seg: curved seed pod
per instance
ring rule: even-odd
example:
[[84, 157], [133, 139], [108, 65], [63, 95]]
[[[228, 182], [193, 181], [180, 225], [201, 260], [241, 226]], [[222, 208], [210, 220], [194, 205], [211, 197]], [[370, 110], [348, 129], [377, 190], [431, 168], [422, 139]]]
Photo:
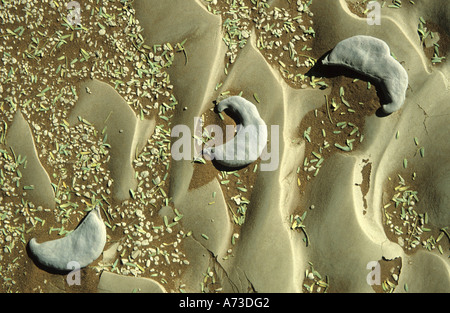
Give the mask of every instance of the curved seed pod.
[[249, 164], [257, 160], [260, 156], [267, 143], [268, 134], [267, 133], [267, 126], [260, 116], [258, 111], [255, 105], [249, 101], [239, 96], [232, 96], [221, 101], [217, 107], [218, 113], [228, 109], [232, 116], [236, 116], [237, 127], [237, 132], [234, 138], [222, 145], [215, 147], [206, 148], [203, 152], [222, 165], [233, 168], [241, 167]]
[[68, 267], [70, 262], [77, 262], [81, 268], [85, 267], [99, 257], [103, 250], [106, 240], [106, 229], [101, 217], [99, 208], [98, 206], [91, 210], [88, 214], [75, 230], [63, 238], [44, 242], [40, 244], [36, 242], [35, 238], [31, 239], [29, 243], [29, 248], [31, 253], [36, 259], [38, 263], [50, 269], [61, 271], [67, 271], [73, 269]]
[[408, 85], [408, 74], [401, 64], [391, 56], [389, 47], [383, 40], [369, 36], [358, 35], [344, 40], [338, 43], [332, 51], [323, 60], [323, 65], [334, 65], [343, 66], [367, 76], [380, 83], [382, 91], [386, 98], [387, 103], [382, 105], [382, 109], [384, 113], [389, 114], [394, 112], [401, 108], [405, 100], [405, 96]]

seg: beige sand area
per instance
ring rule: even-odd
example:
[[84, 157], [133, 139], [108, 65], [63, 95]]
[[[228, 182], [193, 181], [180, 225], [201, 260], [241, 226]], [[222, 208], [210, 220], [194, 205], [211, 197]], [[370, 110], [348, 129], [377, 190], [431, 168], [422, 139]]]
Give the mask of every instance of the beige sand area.
[[[220, 16], [209, 13], [201, 0], [135, 0], [134, 7], [148, 45], [186, 40], [187, 63], [181, 54], [168, 70], [178, 104], [172, 124], [186, 124], [194, 131], [194, 119], [209, 110], [222, 91], [231, 90], [243, 91], [243, 96], [253, 101], [267, 125], [280, 125], [279, 152], [279, 168], [275, 171], [259, 171], [252, 187], [250, 202], [244, 225], [235, 227], [228, 205], [228, 195], [217, 177], [193, 189], [188, 189], [196, 166], [191, 160], [171, 161], [169, 191], [174, 207], [183, 215], [182, 228], [193, 234], [183, 239], [182, 249], [189, 263], [168, 290], [160, 280], [113, 274], [107, 271], [88, 274], [91, 291], [108, 292], [169, 292], [174, 291], [201, 292], [207, 280], [223, 292], [270, 292], [293, 293], [305, 291], [304, 284], [310, 284], [320, 274], [327, 285], [327, 292], [373, 292], [377, 289], [367, 283], [368, 263], [374, 261], [396, 264], [395, 292], [450, 292], [449, 238], [442, 238], [443, 254], [436, 249], [429, 251], [421, 247], [410, 253], [386, 230], [384, 208], [392, 196], [400, 173], [418, 192], [420, 210], [428, 212], [430, 227], [438, 230], [450, 225], [450, 157], [448, 109], [450, 62], [433, 67], [421, 48], [417, 33], [417, 22], [420, 16], [432, 20], [449, 33], [450, 8], [445, 0], [428, 3], [416, 0], [416, 5], [395, 9], [382, 8], [381, 25], [368, 25], [365, 19], [351, 12], [345, 0], [314, 0], [311, 6], [316, 34], [313, 46], [314, 54], [321, 56], [341, 40], [357, 34], [372, 35], [386, 41], [408, 73], [410, 81], [405, 103], [402, 109], [387, 117], [369, 116], [365, 119], [364, 140], [355, 151], [348, 153], [337, 152], [324, 161], [322, 168], [300, 193], [298, 183], [298, 169], [305, 159], [305, 142], [299, 139], [299, 125], [308, 112], [322, 107], [325, 95], [329, 95], [331, 88], [321, 89], [315, 88], [295, 89], [289, 86], [276, 68], [267, 61], [257, 47], [254, 35], [240, 53], [227, 76], [224, 72], [224, 57], [227, 49], [222, 39], [222, 22]], [[67, 121], [73, 127], [80, 115], [100, 130], [107, 125], [111, 145], [109, 171], [114, 183], [113, 195], [116, 202], [130, 198], [129, 190], [137, 187], [132, 161], [155, 131], [155, 119], [139, 119], [112, 87], [97, 80], [88, 80], [81, 85], [80, 97]], [[29, 165], [22, 175], [37, 187], [30, 192], [30, 200], [49, 208], [55, 205], [50, 199], [54, 197], [49, 178], [35, 153], [30, 130], [17, 112], [8, 140], [18, 154], [28, 155]], [[306, 245], [304, 233], [291, 229], [291, 217], [299, 207], [308, 214], [305, 221], [309, 241]], [[117, 257], [118, 242], [111, 239], [97, 265], [111, 264]], [[64, 278], [58, 277], [48, 292], [64, 290]], [[173, 218], [173, 211], [165, 207], [160, 214]], [[383, 279], [390, 277], [392, 266], [386, 265]], [[281, 0], [268, 1], [271, 6], [283, 5]], [[368, 163], [371, 167], [370, 173], [361, 174]], [[421, 157], [417, 150], [424, 146], [425, 156]], [[236, 232], [239, 236], [233, 245], [230, 240]], [[364, 182], [368, 188], [363, 195], [361, 186]], [[259, 104], [254, 101], [253, 94], [258, 94]], [[208, 163], [209, 170], [220, 172]], [[309, 275], [313, 265], [315, 278]], [[218, 82], [224, 83], [215, 90]]]
[[[383, 10], [382, 26], [369, 26], [364, 19], [356, 16], [350, 12], [345, 1], [314, 1], [311, 9], [315, 15], [318, 49], [329, 50], [339, 41], [353, 35], [363, 34], [376, 36], [386, 41], [408, 71], [410, 82], [406, 103], [401, 111], [384, 118], [373, 116], [367, 118], [366, 140], [358, 151], [348, 154], [337, 154], [328, 160], [324, 168], [312, 183], [311, 193], [306, 195], [305, 203], [314, 204], [315, 209], [308, 212], [307, 225], [311, 245], [306, 247], [298, 234], [289, 230], [289, 216], [298, 201], [296, 169], [303, 160], [302, 145], [290, 143], [297, 126], [308, 111], [321, 104], [324, 90], [292, 90], [267, 63], [251, 41], [238, 56], [235, 66], [226, 78], [222, 72], [224, 47], [221, 41], [220, 20], [195, 2], [179, 1], [164, 3], [137, 2], [138, 15], [150, 41], [190, 39], [185, 46], [189, 54], [189, 63], [185, 66], [173, 67], [170, 72], [182, 107], [187, 106], [188, 110], [179, 114], [178, 121], [192, 125], [193, 118], [206, 110], [217, 94], [211, 92], [216, 82], [224, 80], [222, 90], [239, 89], [249, 96], [256, 92], [263, 101], [257, 106], [266, 123], [281, 125], [279, 170], [274, 172], [260, 172], [253, 191], [248, 215], [232, 258], [221, 262], [229, 237], [230, 229], [225, 204], [205, 209], [198, 195], [203, 193], [205, 198], [214, 190], [220, 191], [216, 183], [191, 191], [187, 190], [187, 182], [192, 172], [191, 162], [174, 163], [172, 190], [175, 205], [187, 215], [201, 213], [205, 222], [192, 221], [192, 230], [201, 232], [208, 230], [214, 242], [200, 243], [209, 253], [190, 257], [193, 264], [210, 264], [214, 261], [216, 268], [220, 268], [224, 291], [245, 292], [252, 288], [259, 292], [297, 292], [301, 290], [304, 273], [311, 261], [320, 272], [330, 276], [330, 291], [351, 292], [370, 292], [374, 289], [366, 283], [367, 263], [374, 260], [402, 258], [398, 292], [402, 292], [405, 282], [410, 290], [421, 292], [449, 292], [450, 286], [448, 252], [443, 255], [421, 251], [408, 256], [397, 243], [389, 241], [382, 226], [382, 202], [385, 184], [389, 177], [396, 180], [396, 172], [401, 171], [403, 158], [408, 157], [410, 166], [417, 172], [417, 182], [420, 186], [421, 201], [438, 227], [444, 227], [450, 223], [447, 202], [449, 198], [444, 186], [448, 186], [446, 143], [449, 87], [448, 83], [449, 63], [436, 70], [425, 58], [417, 39], [415, 22], [421, 14], [431, 19], [437, 14], [440, 25], [447, 27], [449, 15], [433, 11], [446, 3], [420, 4], [406, 10]], [[362, 214], [363, 199], [360, 188], [354, 184], [360, 183], [363, 160], [368, 160], [372, 164], [367, 214]], [[427, 152], [426, 159], [415, 156], [414, 136], [420, 138]], [[189, 276], [195, 287], [201, 281], [202, 277], [193, 273]], [[172, 12], [177, 18], [165, 15], [160, 12]], [[401, 135], [396, 141], [395, 136], [397, 129]], [[282, 1], [272, 1], [273, 6]]]

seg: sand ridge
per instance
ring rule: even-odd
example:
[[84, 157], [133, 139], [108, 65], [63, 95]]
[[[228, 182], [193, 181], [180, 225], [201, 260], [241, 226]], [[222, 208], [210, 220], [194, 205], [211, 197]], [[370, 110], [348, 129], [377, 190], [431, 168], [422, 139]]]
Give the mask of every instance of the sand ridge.
[[[274, 281], [269, 284], [259, 282], [258, 273], [251, 274], [254, 267], [254, 262], [262, 262], [262, 267], [274, 270], [276, 270], [270, 262], [274, 262], [278, 267], [283, 259], [287, 263], [292, 272], [300, 274], [304, 268], [306, 263], [305, 256], [309, 253], [298, 247], [298, 242], [295, 243], [299, 238], [287, 233], [288, 236], [278, 240], [283, 243], [284, 251], [288, 253], [285, 257], [281, 258], [269, 259], [260, 257], [250, 248], [257, 243], [264, 245], [264, 240], [260, 237], [258, 229], [270, 229], [274, 227], [274, 221], [288, 225], [289, 205], [294, 205], [295, 200], [282, 202], [264, 198], [267, 193], [258, 191], [267, 188], [267, 181], [275, 181], [272, 177], [274, 173], [260, 173], [256, 185], [257, 189], [253, 191], [249, 217], [242, 229], [241, 238], [238, 243], [236, 256], [232, 265], [228, 265], [229, 261], [223, 261], [224, 268], [230, 268], [226, 276], [228, 280], [234, 281], [230, 285], [231, 290], [237, 290], [241, 291], [250, 286], [256, 290], [266, 290], [264, 286], [277, 284], [284, 285], [285, 290], [298, 290], [301, 285], [299, 282], [295, 283], [295, 279], [301, 281], [301, 277], [293, 278], [292, 285], [286, 284], [291, 278], [281, 283], [283, 279], [279, 277], [281, 275], [274, 275], [280, 283]], [[244, 89], [243, 92], [250, 97], [253, 93], [257, 93], [259, 98], [264, 100], [259, 105], [262, 117], [269, 123], [276, 123], [283, 126], [283, 136], [284, 140], [280, 142], [280, 152], [281, 165], [280, 170], [286, 168], [283, 172], [290, 173], [294, 172], [297, 166], [293, 165], [285, 167], [284, 164], [293, 164], [287, 159], [302, 160], [301, 145], [293, 150], [287, 147], [291, 146], [289, 134], [286, 130], [288, 123], [297, 124], [292, 118], [292, 114], [287, 112], [294, 111], [301, 107], [303, 110], [297, 115], [300, 122], [301, 116], [315, 107], [304, 107], [310, 102], [299, 98], [298, 102], [293, 99], [294, 92], [286, 85], [274, 71], [270, 69], [262, 74], [252, 74], [253, 67], [250, 65], [254, 63], [254, 68], [258, 68], [265, 67], [264, 63], [257, 65], [256, 60], [264, 61], [255, 47], [254, 41], [250, 41], [246, 48], [241, 51], [236, 63], [225, 80], [218, 92], [222, 90], [232, 90], [237, 88], [233, 86], [246, 86], [245, 76], [248, 75], [254, 78], [264, 76], [264, 79], [259, 79], [256, 86], [254, 82], [249, 86], [255, 86], [255, 88], [248, 91]], [[370, 213], [365, 216], [361, 215], [361, 191], [356, 188], [352, 188], [351, 182], [345, 187], [341, 187], [337, 190], [344, 190], [348, 189], [353, 190], [350, 197], [355, 203], [349, 203], [345, 207], [353, 207], [356, 219], [352, 228], [353, 232], [366, 232], [368, 237], [360, 243], [361, 247], [367, 246], [380, 247], [374, 250], [379, 252], [371, 257], [367, 256], [363, 262], [372, 259], [381, 259], [384, 255], [389, 259], [397, 258], [401, 249], [394, 244], [385, 245], [387, 238], [383, 235], [381, 221], [382, 216], [377, 210], [369, 209]], [[347, 162], [356, 166], [358, 160], [368, 158], [372, 163], [377, 164], [376, 159], [382, 156], [378, 153], [385, 151], [389, 144], [389, 141], [384, 141], [386, 148], [380, 148], [380, 140], [384, 135], [380, 134], [382, 130], [394, 132], [397, 116], [393, 115], [383, 120], [373, 117], [367, 119], [370, 135], [363, 146], [363, 151], [355, 152], [355, 156], [350, 158]], [[326, 35], [330, 38], [328, 47], [332, 47], [334, 42], [339, 41], [339, 36], [343, 38], [355, 34], [357, 29], [365, 28], [367, 33], [373, 30], [377, 32], [373, 35], [381, 35], [382, 30], [378, 31], [374, 28], [369, 28], [363, 19], [356, 18], [350, 12], [342, 0], [339, 4], [323, 1], [312, 6], [317, 12], [325, 15], [334, 8], [337, 14], [330, 15], [336, 20], [358, 20], [358, 28], [352, 25], [355, 21], [345, 23], [341, 23], [338, 34], [326, 32], [324, 40], [321, 44], [327, 42]], [[405, 33], [400, 26], [393, 18], [388, 17], [382, 22], [386, 24], [391, 23], [386, 27], [391, 29], [390, 36], [387, 40], [397, 55], [401, 55], [403, 60], [407, 59], [416, 64], [422, 63], [422, 71], [427, 70], [424, 65], [425, 61], [418, 48], [414, 46], [411, 38], [407, 39], [408, 45], [411, 45], [412, 49], [407, 49], [403, 46], [396, 45], [392, 38], [404, 37]], [[368, 273], [363, 264], [361, 264], [357, 267], [360, 268], [359, 274], [355, 274], [355, 279], [360, 276], [359, 283], [353, 286], [347, 286], [345, 290], [361, 290], [361, 288], [369, 287], [362, 277]], [[278, 189], [289, 197], [296, 199], [288, 189], [296, 185], [296, 179], [292, 177], [289, 184], [285, 179], [278, 178]], [[269, 103], [271, 108], [278, 103], [285, 108], [285, 118], [281, 120], [270, 114]], [[372, 173], [370, 177], [371, 186], [375, 186], [377, 182], [373, 179], [379, 175], [380, 166], [374, 165]], [[334, 170], [341, 172], [342, 166], [336, 164], [324, 173], [329, 180], [334, 167]], [[371, 208], [371, 201], [376, 201], [371, 189], [367, 196], [367, 200]], [[248, 73], [239, 72], [240, 62], [244, 63]], [[375, 146], [375, 142], [378, 150], [374, 155], [370, 149], [371, 145]], [[276, 232], [278, 237], [280, 237], [280, 231], [275, 231], [276, 227], [270, 233]], [[263, 205], [268, 200], [274, 205]], [[314, 213], [308, 213], [312, 222]], [[316, 102], [324, 94], [316, 96]], [[409, 69], [410, 73], [413, 69], [419, 69], [415, 66]], [[297, 92], [303, 96], [307, 91]], [[314, 243], [314, 232], [310, 235]], [[330, 273], [338, 269], [329, 268]], [[271, 246], [273, 239], [267, 239]], [[299, 255], [304, 260], [302, 262], [298, 260]], [[318, 225], [312, 229], [322, 229]], [[270, 226], [266, 224], [269, 219], [271, 221]], [[326, 162], [333, 163], [334, 158]], [[328, 18], [330, 25], [334, 22]], [[267, 234], [267, 231], [262, 230], [261, 233]], [[171, 75], [176, 78], [177, 72]], [[280, 181], [287, 182], [284, 184], [280, 185]], [[183, 177], [183, 173], [179, 176], [175, 174], [174, 176]], [[408, 50], [408, 56], [403, 53]], [[355, 175], [361, 171], [355, 170]], [[326, 240], [323, 244], [328, 247]], [[377, 122], [373, 126], [371, 121]], [[338, 213], [329, 213], [333, 216]], [[270, 90], [270, 94], [267, 93], [266, 90]], [[204, 109], [200, 109], [198, 112], [204, 111]], [[322, 186], [319, 189], [327, 189]], [[346, 32], [346, 27], [350, 27], [351, 26]], [[263, 87], [270, 86], [270, 89]], [[289, 96], [285, 96], [288, 91]], [[376, 125], [376, 130], [372, 129]], [[297, 155], [292, 151], [297, 151]], [[354, 178], [350, 176], [350, 181]], [[271, 217], [274, 213], [276, 217]], [[247, 279], [249, 283], [244, 283]], [[285, 198], [281, 196], [280, 200]], [[279, 210], [275, 209], [278, 206]], [[342, 272], [347, 272], [341, 269]], [[204, 86], [205, 84], [199, 83]], [[408, 63], [406, 65], [408, 69]]]

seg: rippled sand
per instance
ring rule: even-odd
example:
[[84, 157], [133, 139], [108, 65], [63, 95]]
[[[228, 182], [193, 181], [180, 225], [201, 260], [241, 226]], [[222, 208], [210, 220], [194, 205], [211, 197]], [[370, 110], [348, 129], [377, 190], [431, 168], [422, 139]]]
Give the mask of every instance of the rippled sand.
[[[383, 226], [383, 207], [387, 202], [387, 194], [391, 194], [389, 180], [398, 180], [397, 173], [410, 178], [415, 171], [417, 177], [414, 182], [408, 179], [418, 190], [421, 210], [427, 211], [433, 227], [442, 228], [450, 223], [448, 207], [448, 155], [445, 137], [448, 132], [449, 63], [433, 68], [420, 46], [417, 36], [417, 22], [420, 16], [433, 21], [448, 32], [448, 5], [441, 1], [430, 4], [418, 3], [414, 6], [392, 9], [383, 8], [380, 26], [371, 26], [350, 11], [345, 1], [314, 1], [312, 7], [317, 37], [313, 47], [323, 54], [341, 40], [354, 35], [362, 34], [375, 36], [387, 42], [403, 66], [407, 69], [410, 81], [406, 101], [402, 109], [388, 117], [368, 116], [365, 121], [365, 140], [358, 150], [349, 154], [337, 153], [327, 159], [319, 174], [310, 183], [306, 192], [300, 195], [298, 191], [296, 169], [303, 162], [304, 145], [291, 143], [303, 118], [310, 110], [321, 106], [325, 91], [308, 89], [302, 90], [290, 88], [264, 58], [252, 41], [241, 51], [231, 72], [225, 77], [222, 70], [224, 49], [221, 39], [221, 19], [210, 14], [196, 2], [177, 1], [169, 4], [138, 3], [146, 36], [155, 42], [165, 39], [176, 40], [188, 38], [189, 63], [185, 66], [174, 67], [170, 72], [181, 104], [189, 109], [176, 117], [179, 122], [192, 125], [193, 117], [205, 112], [216, 95], [213, 88], [217, 81], [223, 81], [222, 90], [243, 90], [248, 96], [257, 93], [262, 101], [257, 106], [268, 125], [274, 124], [281, 125], [280, 152], [280, 168], [274, 172], [260, 172], [255, 182], [247, 218], [231, 258], [222, 260], [228, 246], [232, 225], [224, 200], [207, 209], [208, 196], [214, 191], [221, 195], [220, 185], [214, 181], [193, 191], [187, 188], [193, 169], [191, 162], [174, 163], [172, 189], [175, 205], [188, 215], [202, 214], [185, 224], [195, 232], [207, 232], [212, 241], [191, 243], [206, 253], [190, 255], [191, 262], [199, 267], [213, 266], [218, 271], [225, 291], [247, 292], [250, 288], [260, 292], [299, 292], [302, 288], [305, 270], [309, 268], [308, 262], [312, 262], [317, 270], [330, 278], [329, 292], [370, 292], [374, 289], [366, 283], [366, 278], [370, 271], [366, 267], [370, 261], [391, 260], [401, 259], [397, 292], [402, 292], [406, 283], [408, 290], [420, 292], [445, 292], [450, 290], [448, 251], [443, 254], [422, 250], [407, 254]], [[309, 211], [305, 222], [311, 244], [306, 248], [301, 234], [290, 230], [289, 217], [300, 203], [306, 207], [314, 204], [314, 209]], [[198, 286], [203, 278], [195, 268], [188, 274], [193, 286]], [[419, 157], [414, 141], [415, 136], [425, 148], [426, 158]], [[368, 163], [372, 169], [363, 178], [362, 171]], [[365, 181], [368, 187], [364, 195], [359, 185]], [[169, 14], [165, 19], [160, 12], [173, 12], [175, 19]], [[404, 170], [402, 161], [408, 157], [408, 167]]]

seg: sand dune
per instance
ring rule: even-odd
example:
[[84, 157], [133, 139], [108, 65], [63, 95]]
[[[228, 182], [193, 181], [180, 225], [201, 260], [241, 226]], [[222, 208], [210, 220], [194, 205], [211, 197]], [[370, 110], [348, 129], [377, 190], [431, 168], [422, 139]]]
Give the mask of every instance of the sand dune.
[[27, 160], [27, 167], [23, 169], [23, 184], [29, 186], [34, 186], [34, 189], [26, 191], [27, 197], [28, 199], [37, 205], [49, 208], [54, 208], [55, 204], [53, 200], [54, 196], [54, 192], [51, 187], [50, 183], [50, 179], [47, 173], [43, 167], [38, 157], [33, 140], [33, 136], [28, 124], [23, 117], [19, 110], [15, 115], [12, 125], [7, 135], [6, 140], [10, 145], [16, 155], [26, 156]]
[[[349, 292], [369, 292], [373, 289], [366, 282], [367, 271], [366, 264], [373, 260], [402, 258], [402, 274], [399, 283], [406, 282], [417, 291], [438, 291], [449, 290], [449, 278], [439, 270], [427, 272], [420, 278], [425, 281], [413, 283], [409, 263], [435, 262], [447, 274], [449, 270], [448, 262], [442, 257], [431, 255], [406, 256], [399, 245], [388, 240], [383, 229], [381, 208], [385, 182], [400, 169], [404, 157], [411, 158], [409, 163], [417, 172], [418, 181], [427, 180], [430, 171], [419, 157], [413, 158], [414, 150], [413, 136], [424, 142], [426, 151], [435, 151], [437, 144], [442, 139], [431, 139], [432, 127], [444, 128], [443, 124], [432, 126], [427, 124], [446, 120], [431, 112], [447, 111], [443, 102], [449, 96], [445, 70], [432, 70], [419, 45], [414, 28], [408, 27], [413, 19], [405, 12], [388, 12], [382, 19], [382, 27], [368, 26], [365, 20], [354, 15], [348, 10], [345, 1], [319, 1], [312, 6], [318, 20], [324, 20], [316, 29], [321, 39], [315, 44], [325, 52], [342, 39], [358, 34], [368, 34], [385, 40], [407, 70], [410, 77], [410, 87], [407, 93], [407, 102], [401, 113], [382, 118], [372, 116], [367, 118], [366, 140], [361, 149], [349, 155], [337, 155], [326, 161], [325, 167], [311, 185], [310, 192], [302, 202], [315, 205], [315, 209], [308, 212], [308, 229], [312, 247], [306, 249], [288, 227], [288, 216], [296, 205], [296, 177], [289, 178], [289, 173], [293, 173], [302, 160], [302, 146], [292, 146], [290, 141], [293, 131], [304, 115], [323, 99], [323, 91], [294, 91], [288, 88], [273, 69], [269, 67], [252, 42], [241, 51], [236, 63], [225, 80], [221, 90], [243, 90], [249, 99], [256, 92], [263, 101], [258, 106], [261, 114], [268, 124], [282, 125], [283, 135], [280, 144], [280, 170], [274, 173], [259, 173], [253, 192], [248, 218], [241, 230], [241, 239], [234, 250], [235, 256], [233, 260], [219, 261], [226, 272], [225, 290], [244, 291], [251, 287], [258, 291], [296, 292], [301, 288], [304, 271], [309, 260], [334, 279], [330, 290]], [[360, 181], [361, 164], [363, 159], [368, 159], [372, 166], [369, 191], [366, 197], [368, 204], [368, 213], [363, 215], [361, 190], [354, 184]], [[447, 215], [441, 206], [432, 219], [442, 226], [449, 223], [440, 219]], [[195, 75], [198, 79], [190, 86], [207, 86], [209, 82]], [[175, 69], [172, 75], [175, 81], [184, 76]], [[430, 101], [425, 97], [430, 92], [439, 96]], [[395, 136], [397, 129], [404, 139], [396, 140]], [[445, 164], [443, 152], [441, 161], [432, 163]], [[174, 177], [182, 177], [186, 174], [178, 175], [174, 169]], [[426, 118], [427, 128], [421, 127]], [[430, 198], [425, 205], [433, 205]], [[196, 41], [190, 45], [201, 46]], [[196, 104], [204, 110], [204, 105]], [[193, 105], [187, 98], [186, 103]]]
[[135, 189], [137, 184], [133, 167], [132, 162], [136, 154], [140, 153], [147, 140], [153, 133], [155, 126], [155, 120], [140, 120], [131, 109], [123, 98], [108, 84], [95, 80], [85, 82], [80, 86], [81, 92], [80, 97], [74, 109], [68, 119], [68, 122], [72, 125], [79, 123], [78, 117], [82, 117], [94, 125], [97, 130], [104, 130], [110, 136], [108, 141], [111, 145], [111, 178], [119, 183], [114, 185], [113, 195], [117, 199], [122, 201], [129, 198], [129, 189]]

